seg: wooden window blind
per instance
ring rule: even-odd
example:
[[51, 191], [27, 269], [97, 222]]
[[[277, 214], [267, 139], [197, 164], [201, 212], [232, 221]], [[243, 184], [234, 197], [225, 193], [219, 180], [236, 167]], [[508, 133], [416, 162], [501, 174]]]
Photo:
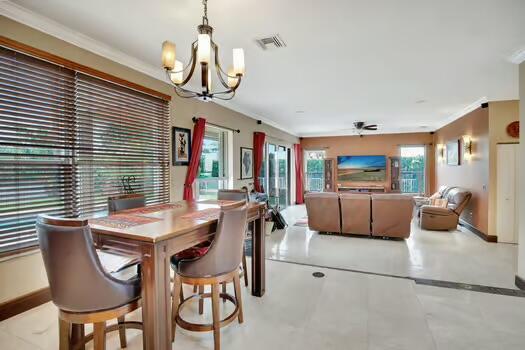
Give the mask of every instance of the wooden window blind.
[[169, 144], [169, 121], [168, 102], [152, 96], [89, 76], [0, 46], [0, 254], [18, 249], [36, 245], [35, 220], [37, 215], [46, 214], [67, 217], [87, 216], [106, 209], [107, 197], [124, 192], [121, 179], [131, 179], [130, 184], [134, 191], [146, 194], [147, 204], [169, 201]]
[[107, 207], [107, 197], [123, 192], [122, 180], [131, 179], [129, 185], [137, 192], [145, 194], [147, 205], [169, 201], [169, 180], [168, 176], [169, 152], [168, 104], [163, 100], [79, 73], [77, 73], [75, 87], [75, 122], [76, 144], [75, 154], [76, 192], [79, 197], [78, 210], [80, 215], [90, 215]]

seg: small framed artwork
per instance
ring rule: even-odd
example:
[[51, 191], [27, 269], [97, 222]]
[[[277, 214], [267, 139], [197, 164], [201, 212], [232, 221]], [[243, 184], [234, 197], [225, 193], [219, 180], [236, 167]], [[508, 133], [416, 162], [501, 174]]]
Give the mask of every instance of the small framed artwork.
[[253, 150], [254, 149], [250, 148], [241, 147], [240, 150], [240, 179], [249, 179], [253, 178]]
[[456, 166], [460, 165], [459, 161], [460, 157], [459, 153], [460, 145], [460, 139], [448, 142], [447, 141], [446, 148], [446, 159], [447, 165]]
[[173, 165], [188, 165], [190, 160], [191, 154], [191, 130], [186, 128], [172, 127], [172, 153]]

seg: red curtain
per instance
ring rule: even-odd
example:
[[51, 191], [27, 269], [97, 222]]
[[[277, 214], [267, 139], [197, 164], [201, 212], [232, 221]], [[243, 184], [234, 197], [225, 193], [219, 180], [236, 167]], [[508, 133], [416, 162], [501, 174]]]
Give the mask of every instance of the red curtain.
[[260, 192], [264, 192], [264, 191], [259, 181], [259, 176], [261, 171], [263, 159], [264, 146], [265, 140], [265, 133], [261, 132], [254, 132], [253, 138], [254, 160], [254, 185], [255, 191]]
[[294, 144], [295, 165], [296, 175], [296, 204], [304, 204], [303, 175], [303, 154], [301, 144]]
[[197, 120], [194, 126], [193, 134], [192, 147], [192, 151], [189, 165], [187, 171], [184, 187], [183, 198], [185, 200], [193, 200], [193, 190], [192, 186], [198, 173], [200, 160], [201, 157], [202, 147], [205, 131], [206, 120], [200, 116]]

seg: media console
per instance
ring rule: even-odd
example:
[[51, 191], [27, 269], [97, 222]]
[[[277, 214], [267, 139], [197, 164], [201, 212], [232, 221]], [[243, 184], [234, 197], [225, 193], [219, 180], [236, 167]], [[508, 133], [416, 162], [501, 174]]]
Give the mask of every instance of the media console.
[[386, 192], [384, 186], [376, 186], [370, 185], [372, 186], [338, 186], [338, 191], [341, 192], [358, 192], [362, 193], [363, 192], [368, 193], [366, 192], [371, 193]]

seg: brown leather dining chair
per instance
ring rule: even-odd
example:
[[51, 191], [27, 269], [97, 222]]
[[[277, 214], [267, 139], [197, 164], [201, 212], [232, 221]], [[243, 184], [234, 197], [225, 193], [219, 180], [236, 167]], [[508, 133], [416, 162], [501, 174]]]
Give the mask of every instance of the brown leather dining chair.
[[[84, 349], [85, 343], [93, 339], [95, 350], [105, 349], [105, 337], [107, 332], [119, 330], [121, 348], [126, 346], [125, 328], [142, 328], [141, 322], [125, 322], [124, 316], [140, 307], [141, 283], [139, 278], [124, 281], [114, 277], [104, 270], [95, 249], [90, 228], [87, 220], [82, 220], [55, 218], [47, 216], [39, 216], [36, 225], [39, 243], [48, 279], [53, 303], [59, 308], [59, 322], [60, 350], [73, 349]], [[94, 323], [94, 330], [92, 334], [84, 336], [84, 327], [85, 323]], [[119, 323], [106, 328], [106, 322], [113, 319], [117, 319]], [[77, 335], [79, 343], [73, 345], [72, 332]]]
[[[247, 190], [225, 189], [219, 189], [218, 192], [218, 200], [242, 201], [249, 202], [249, 196]], [[245, 286], [248, 287], [247, 261], [245, 251], [245, 247], [243, 244], [242, 267], [241, 277], [243, 277]], [[225, 292], [225, 290], [222, 291]]]
[[[120, 195], [108, 197], [107, 205], [109, 214], [114, 214], [124, 210], [139, 208], [146, 206], [145, 197], [143, 194], [124, 194]], [[137, 267], [137, 274], [140, 275], [140, 257], [136, 257], [127, 264], [125, 268], [127, 268], [136, 265]], [[100, 256], [103, 265], [106, 265], [105, 259], [110, 258], [113, 253], [109, 251], [104, 251], [105, 254]], [[119, 273], [120, 271], [114, 271]]]
[[114, 196], [108, 198], [108, 212], [112, 213], [124, 210], [138, 208], [146, 206], [145, 197], [143, 194], [126, 194], [122, 195]]
[[[186, 330], [202, 332], [207, 331], [214, 331], [214, 350], [220, 350], [220, 328], [227, 325], [237, 318], [239, 323], [243, 323], [243, 315], [239, 273], [238, 269], [241, 262], [243, 246], [247, 222], [247, 205], [241, 202], [237, 202], [228, 206], [222, 206], [220, 215], [217, 225], [217, 230], [213, 242], [205, 255], [196, 259], [172, 260], [172, 266], [175, 272], [172, 296], [172, 340], [175, 341], [175, 331], [177, 325]], [[212, 324], [199, 324], [188, 322], [181, 317], [180, 311], [187, 302], [194, 298], [211, 298], [212, 302], [212, 314], [213, 320]], [[201, 286], [211, 285], [211, 293], [195, 294], [180, 302], [180, 292], [183, 283]], [[220, 320], [219, 298], [225, 298], [235, 305], [234, 311], [224, 319]], [[219, 284], [232, 282], [234, 285], [235, 296], [219, 291]]]

